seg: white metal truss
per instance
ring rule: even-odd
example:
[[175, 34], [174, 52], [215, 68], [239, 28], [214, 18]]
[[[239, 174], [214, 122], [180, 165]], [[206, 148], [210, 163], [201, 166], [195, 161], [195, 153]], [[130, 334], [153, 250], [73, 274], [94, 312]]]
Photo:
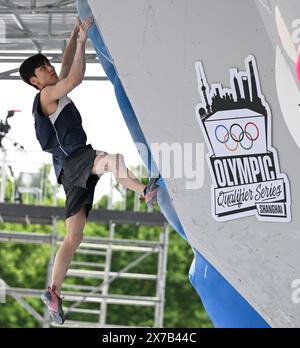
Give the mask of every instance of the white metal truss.
[[[96, 286], [90, 286], [82, 284], [71, 284], [65, 283], [63, 287], [64, 302], [69, 305], [64, 308], [67, 315], [73, 313], [94, 315], [95, 321], [86, 321], [66, 320], [65, 327], [93, 327], [97, 328], [120, 327], [131, 327], [108, 323], [107, 311], [109, 305], [119, 305], [134, 306], [138, 308], [145, 307], [153, 307], [153, 327], [163, 327], [166, 276], [169, 226], [163, 223], [159, 240], [151, 241], [147, 240], [115, 239], [115, 231], [116, 223], [111, 220], [109, 224], [109, 234], [107, 238], [91, 237], [85, 237], [77, 252], [86, 255], [91, 255], [104, 258], [103, 262], [95, 262], [73, 261], [68, 271], [66, 279], [70, 277], [84, 280], [89, 279], [99, 279], [100, 283]], [[50, 244], [51, 250], [47, 274], [46, 287], [49, 283], [52, 271], [56, 247], [62, 242], [63, 238], [57, 235], [57, 218], [52, 216], [52, 234], [13, 232], [0, 231], [0, 242], [10, 242], [30, 244]], [[120, 278], [137, 281], [156, 281], [156, 292], [153, 296], [123, 295], [115, 295], [110, 292], [110, 284]], [[42, 289], [34, 289], [14, 288], [7, 285], [6, 293], [17, 301], [45, 328], [56, 326], [51, 322], [46, 309], [43, 317], [25, 301], [25, 297], [35, 298], [41, 296]], [[129, 271], [153, 254], [158, 256], [157, 274], [148, 274], [131, 272]], [[138, 255], [133, 260], [120, 270], [116, 271], [111, 270], [112, 259], [114, 254], [123, 251], [129, 252]], [[93, 308], [86, 308], [81, 305], [94, 304]], [[142, 225], [143, 221], [137, 221], [138, 225]]]
[[[73, 28], [77, 12], [74, 0], [21, 0], [0, 0], [0, 29], [5, 27], [5, 36], [0, 35], [0, 80], [16, 80], [20, 77], [14, 74], [18, 71], [19, 64], [28, 56], [38, 53], [44, 53], [50, 56], [50, 61], [54, 63], [61, 62], [62, 55]], [[89, 40], [87, 43], [87, 63], [99, 63], [99, 61], [92, 44]], [[15, 68], [1, 71], [1, 63], [18, 63]], [[84, 80], [107, 80], [107, 77], [89, 76]]]

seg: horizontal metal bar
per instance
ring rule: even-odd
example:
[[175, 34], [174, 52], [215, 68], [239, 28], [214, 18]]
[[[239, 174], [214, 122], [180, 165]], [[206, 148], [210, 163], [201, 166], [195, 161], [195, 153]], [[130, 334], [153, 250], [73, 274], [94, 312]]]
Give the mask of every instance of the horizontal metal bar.
[[[26, 56], [15, 56], [12, 58], [8, 58], [4, 56], [1, 55], [1, 52], [0, 54], [0, 63], [14, 63], [21, 64], [26, 58], [30, 57], [30, 55]], [[53, 64], [61, 64], [62, 57], [63, 53], [61, 53], [49, 58], [50, 62]], [[86, 57], [86, 63], [89, 64], [99, 64], [99, 62], [98, 57], [92, 55], [88, 57]], [[106, 76], [101, 76], [99, 77], [105, 79], [103, 80], [108, 80]], [[35, 53], [31, 54], [34, 55]]]
[[[134, 247], [127, 246], [113, 245], [114, 242], [110, 242], [113, 244], [111, 246], [107, 246], [103, 245], [101, 249], [104, 250], [110, 247], [113, 251], [118, 251], [137, 252], [147, 252], [156, 253], [160, 251], [159, 246], [149, 248], [136, 246]], [[79, 253], [79, 254], [90, 255], [95, 255], [106, 256], [107, 252], [105, 251], [101, 251], [93, 249], [86, 249], [80, 248], [75, 251]]]
[[[99, 239], [98, 243], [106, 243], [110, 245], [101, 244], [97, 244], [93, 245], [88, 239], [84, 238], [82, 243], [87, 247], [91, 248], [95, 246], [98, 250], [92, 249], [85, 249], [81, 246], [76, 251], [76, 253], [85, 255], [89, 255], [106, 256], [106, 251], [99, 251], [99, 248], [105, 250], [109, 247], [116, 252], [120, 251], [133, 252], [147, 252], [158, 253], [161, 249], [164, 246], [157, 242], [142, 241], [134, 240], [126, 240], [122, 241], [122, 239], [109, 239], [105, 241]], [[12, 243], [27, 244], [34, 244], [38, 245], [45, 244], [50, 244], [52, 238], [50, 234], [45, 234], [21, 232], [0, 232], [0, 243], [8, 242]], [[57, 237], [57, 244], [61, 244], [64, 238], [62, 237]], [[144, 243], [152, 244], [148, 247], [143, 247]], [[131, 247], [130, 244], [136, 245]], [[94, 239], [93, 243], [97, 242]], [[91, 243], [84, 243], [89, 242]]]
[[[96, 287], [94, 286], [81, 285], [73, 284], [67, 284], [63, 283], [62, 288], [65, 289], [69, 289], [86, 290], [95, 290], [95, 289], [97, 286]], [[101, 293], [101, 289], [97, 292]]]
[[[69, 311], [69, 312], [79, 313], [86, 314], [92, 314], [99, 315], [100, 311], [100, 310], [85, 309], [77, 308], [71, 308]], [[64, 312], [65, 311], [68, 311], [68, 308], [69, 307], [63, 307]]]
[[[90, 322], [76, 321], [66, 320], [63, 326], [66, 328], [101, 328], [100, 324], [96, 322]], [[54, 323], [51, 323], [51, 326], [54, 327], [60, 327], [62, 326]]]
[[57, 41], [68, 40], [70, 37], [70, 33], [60, 34], [55, 34], [50, 35], [44, 34], [39, 34], [35, 35], [31, 33], [25, 34], [23, 33], [20, 35], [19, 36], [15, 34], [11, 35], [10, 33], [7, 33], [5, 39], [5, 41], [16, 41], [20, 42], [26, 40], [36, 40], [45, 41], [50, 40]]
[[70, 9], [66, 8], [56, 9], [55, 8], [51, 9], [46, 9], [48, 8], [42, 9], [33, 9], [25, 8], [27, 9], [22, 8], [22, 9], [17, 8], [13, 9], [0, 8], [0, 14], [10, 15], [17, 14], [21, 15], [24, 14], [36, 15], [37, 14], [65, 14], [76, 15], [78, 14], [76, 9]]
[[[90, 322], [74, 321], [66, 320], [64, 323], [64, 327], [69, 328], [126, 328], [130, 329], [135, 328], [147, 328], [145, 327], [139, 326], [135, 326], [117, 325], [109, 325], [99, 326], [101, 325], [95, 322]], [[51, 326], [54, 327], [61, 327], [61, 325], [56, 324], [52, 323]]]
[[[79, 249], [76, 250], [80, 250], [86, 248], [102, 249], [107, 247], [106, 243], [107, 244], [112, 244], [111, 247], [119, 245], [122, 246], [128, 246], [132, 245], [137, 246], [144, 247], [148, 246], [149, 251], [154, 247], [162, 246], [163, 244], [159, 241], [151, 241], [123, 239], [104, 238], [98, 237], [84, 237]], [[0, 242], [3, 241], [5, 242], [10, 241], [25, 241], [46, 243], [50, 243], [52, 236], [50, 233], [46, 234], [47, 233], [24, 232], [8, 231], [0, 231]], [[64, 241], [64, 236], [57, 236], [57, 240], [60, 242]]]
[[[105, 246], [102, 244], [109, 244], [111, 243], [128, 245], [132, 244], [133, 245], [146, 245], [148, 244], [152, 246], [156, 246], [162, 243], [158, 242], [154, 242], [141, 240], [119, 239], [108, 238], [96, 237], [84, 237], [83, 242], [80, 247], [88, 247], [101, 248]], [[52, 237], [50, 233], [25, 232], [9, 231], [0, 231], [0, 238], [7, 239], [11, 239], [15, 238], [18, 239], [28, 239], [33, 238], [39, 240], [44, 240], [49, 242]], [[60, 241], [64, 240], [64, 236], [59, 236], [56, 238]]]
[[[109, 80], [105, 77], [94, 77], [90, 76], [88, 77], [84, 77], [83, 81], [106, 81]], [[22, 79], [18, 76], [0, 76], [0, 80], [20, 80]], [[1, 59], [0, 62], [1, 64]]]
[[[110, 245], [101, 245], [102, 250], [103, 249], [107, 249], [110, 248], [114, 251], [118, 251], [137, 252], [149, 252], [156, 253], [160, 251], [160, 247], [163, 246], [158, 243], [157, 242], [155, 246], [144, 247], [142, 246], [127, 246], [126, 240], [124, 243], [126, 245], [114, 245], [108, 246]], [[121, 243], [116, 243], [119, 244]]]
[[[17, 61], [17, 62], [22, 61], [27, 58], [37, 53], [37, 51], [33, 51], [29, 53], [20, 53], [14, 52], [10, 53], [4, 52], [0, 49], [0, 62], [3, 62], [5, 58], [6, 60], [7, 58], [7, 62], [15, 62], [14, 59], [18, 60]], [[55, 53], [51, 52], [43, 51], [42, 53], [47, 56], [48, 59], [53, 63], [61, 63], [63, 52], [64, 51], [60, 51]], [[90, 52], [92, 53], [86, 53], [86, 61], [88, 64], [90, 60], [96, 60], [91, 63], [98, 63], [98, 56], [94, 53]]]
[[[55, 217], [59, 220], [65, 220], [65, 208], [61, 207], [49, 207], [30, 205], [0, 203], [0, 213], [5, 222], [18, 222], [18, 220], [25, 220], [25, 216], [27, 215], [32, 223], [38, 223], [39, 220], [41, 224], [52, 224], [52, 217]], [[126, 224], [140, 226], [165, 226], [166, 221], [162, 214], [155, 212], [149, 213], [143, 212], [123, 211], [99, 209], [94, 209], [89, 216], [88, 222], [108, 223], [113, 222], [117, 224]], [[48, 223], [44, 222], [48, 220]]]
[[9, 232], [1, 231], [0, 234], [0, 242], [14, 242], [18, 243], [18, 242], [22, 243], [26, 243], [28, 242], [34, 244], [49, 244], [51, 241], [51, 234], [32, 233], [28, 232], [12, 232], [14, 231]]
[[144, 326], [134, 326], [118, 325], [111, 325], [107, 324], [103, 327], [106, 328], [130, 328], [128, 329], [137, 328], [148, 328], [149, 330], [149, 325], [148, 327]]
[[37, 6], [36, 4], [36, 0], [32, 1], [30, 6], [22, 4], [17, 4], [9, 0], [0, 0], [0, 6], [11, 9], [24, 9], [28, 8], [33, 9], [39, 9], [58, 8], [64, 6], [71, 5], [75, 3], [75, 0], [59, 0], [55, 2], [49, 3], [49, 1], [46, 1], [46, 3], [42, 5]]
[[103, 268], [105, 264], [100, 263], [88, 262], [77, 261], [73, 261], [72, 260], [71, 265], [76, 266], [83, 266], [92, 267]]
[[[103, 271], [80, 270], [76, 269], [69, 269], [67, 273], [67, 276], [69, 276], [81, 278], [86, 278], [103, 279], [104, 277], [107, 273]], [[130, 273], [122, 273], [118, 274], [118, 272], [109, 272], [109, 277], [114, 277], [118, 276], [120, 278], [134, 279], [145, 280], [157, 280], [157, 275], [148, 274]]]
[[[20, 64], [28, 57], [20, 58], [13, 58], [9, 59], [5, 57], [3, 58], [1, 57], [1, 53], [0, 55], [0, 63], [15, 63]], [[99, 64], [97, 57], [94, 57], [92, 56], [86, 59], [86, 63], [91, 64]], [[60, 64], [62, 59], [61, 55], [57, 55], [56, 58], [50, 59], [51, 63], [54, 64]], [[104, 80], [108, 80], [106, 76], [96, 76]]]
[[127, 245], [128, 246], [129, 246], [150, 247], [155, 247], [160, 246], [163, 244], [159, 241], [150, 241], [131, 239], [120, 239], [96, 237], [85, 237], [80, 247], [83, 248], [85, 247], [92, 248], [100, 249], [107, 248], [107, 244], [114, 244], [114, 246], [120, 245], [123, 246]]
[[[8, 52], [4, 50], [0, 50], [0, 58], [3, 57], [29, 57], [37, 53], [36, 51], [23, 52], [11, 51], [13, 52]], [[50, 59], [61, 55], [61, 53], [56, 51], [57, 52], [48, 51], [46, 50], [42, 52]], [[86, 57], [95, 56], [95, 57], [97, 56], [96, 53], [87, 51], [86, 53]]]
[[[64, 301], [68, 302], [79, 301], [94, 303], [100, 303], [104, 300], [110, 304], [130, 305], [145, 306], [155, 306], [155, 304], [159, 303], [160, 299], [157, 297], [135, 296], [125, 295], [103, 295], [98, 293], [88, 294], [90, 293], [68, 292], [63, 292]], [[19, 294], [22, 296], [37, 298], [39, 298], [43, 290], [30, 289], [18, 288], [9, 288], [5, 294], [10, 295], [13, 293]]]
[[73, 302], [74, 301], [78, 301], [94, 303], [102, 303], [105, 299], [107, 304], [129, 305], [140, 306], [151, 307], [156, 305], [156, 304], [161, 301], [157, 298], [152, 298], [147, 299], [146, 297], [139, 296], [125, 296], [122, 298], [115, 296], [109, 295], [103, 296], [105, 295], [101, 295], [98, 297], [96, 297], [85, 294], [81, 294], [67, 295], [64, 292], [64, 300], [67, 301]]
[[93, 250], [87, 250], [77, 249], [76, 252], [78, 254], [87, 255], [91, 255], [106, 256], [106, 252], [102, 252]]

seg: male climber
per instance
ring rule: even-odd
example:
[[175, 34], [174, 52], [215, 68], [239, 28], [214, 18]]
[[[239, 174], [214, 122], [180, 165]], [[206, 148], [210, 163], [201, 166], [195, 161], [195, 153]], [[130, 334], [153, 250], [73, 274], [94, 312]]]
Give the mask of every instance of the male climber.
[[87, 139], [82, 123], [81, 115], [72, 101], [67, 95], [83, 81], [86, 66], [85, 57], [85, 46], [87, 39], [87, 32], [93, 21], [91, 17], [82, 22], [77, 18], [70, 40], [64, 52], [60, 74], [57, 76], [55, 69], [44, 55], [38, 54], [26, 59], [21, 65], [19, 70], [22, 80], [40, 91], [35, 98], [33, 106], [33, 114], [35, 121], [35, 129], [37, 138], [43, 150], [52, 154], [54, 168], [58, 183], [63, 185], [66, 196], [66, 224], [67, 234], [56, 255], [53, 270], [51, 283], [41, 298], [47, 305], [52, 319], [55, 323], [63, 324], [65, 319], [62, 307], [61, 288], [65, 275], [75, 252], [82, 240], [85, 223], [93, 204], [94, 193], [95, 187], [101, 175], [108, 172], [112, 172], [117, 181], [127, 188], [139, 193], [149, 206], [156, 204], [157, 183], [152, 178], [146, 187], [126, 168], [123, 155], [119, 154], [111, 154], [101, 151], [95, 151], [91, 145], [86, 145]]

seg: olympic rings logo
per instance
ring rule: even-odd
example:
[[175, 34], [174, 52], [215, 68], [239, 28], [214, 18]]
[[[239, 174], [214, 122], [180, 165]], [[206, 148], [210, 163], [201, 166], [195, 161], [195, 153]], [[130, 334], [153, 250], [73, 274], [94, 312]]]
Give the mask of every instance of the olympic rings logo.
[[[239, 144], [244, 150], [249, 151], [253, 148], [254, 144], [258, 139], [260, 135], [259, 129], [257, 125], [253, 122], [248, 122], [244, 129], [237, 123], [232, 124], [229, 130], [226, 126], [222, 125], [217, 126], [215, 130], [215, 136], [218, 142], [225, 145], [228, 151], [233, 152], [237, 151]], [[238, 127], [240, 131], [238, 137], [235, 132]], [[255, 127], [255, 132], [253, 135], [253, 128], [250, 132], [250, 126]], [[230, 147], [230, 141], [235, 143], [234, 147]], [[225, 130], [224, 137], [222, 133], [221, 135], [221, 130]]]

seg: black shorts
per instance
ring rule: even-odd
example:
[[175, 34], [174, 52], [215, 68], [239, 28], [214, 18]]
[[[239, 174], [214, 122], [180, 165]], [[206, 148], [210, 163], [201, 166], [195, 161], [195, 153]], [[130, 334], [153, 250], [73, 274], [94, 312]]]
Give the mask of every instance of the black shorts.
[[66, 196], [66, 220], [80, 211], [84, 205], [86, 208], [86, 216], [87, 218], [91, 209], [92, 209], [94, 196], [95, 187], [100, 177], [92, 174], [92, 170], [95, 159], [97, 155], [96, 152], [91, 145], [87, 145], [87, 146], [79, 148], [70, 154], [64, 161], [61, 174], [61, 180]]

